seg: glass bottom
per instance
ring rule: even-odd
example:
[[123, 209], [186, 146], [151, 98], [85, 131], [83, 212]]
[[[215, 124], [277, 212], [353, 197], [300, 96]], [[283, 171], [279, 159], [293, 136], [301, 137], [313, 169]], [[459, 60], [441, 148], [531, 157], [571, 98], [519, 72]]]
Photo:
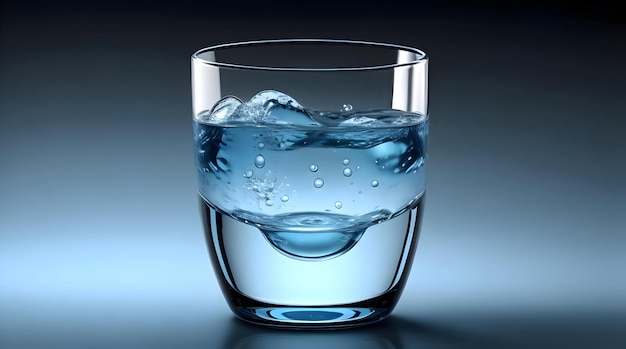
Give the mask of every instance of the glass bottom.
[[244, 321], [268, 327], [298, 329], [335, 329], [355, 327], [375, 323], [388, 317], [399, 300], [410, 270], [418, 240], [422, 211], [422, 200], [412, 209], [393, 219], [369, 227], [360, 239], [348, 250], [330, 258], [306, 259], [292, 257], [280, 251], [257, 227], [239, 222], [216, 210], [200, 197], [200, 205], [205, 231], [207, 245], [215, 273], [224, 297], [234, 314]]
[[315, 329], [319, 330], [344, 329], [372, 324], [384, 320], [392, 313], [393, 309], [399, 298], [401, 291], [393, 290], [379, 297], [358, 303], [346, 305], [308, 307], [271, 305], [253, 300], [229, 288], [226, 295], [230, 308], [239, 319], [253, 324], [276, 328], [289, 329]]

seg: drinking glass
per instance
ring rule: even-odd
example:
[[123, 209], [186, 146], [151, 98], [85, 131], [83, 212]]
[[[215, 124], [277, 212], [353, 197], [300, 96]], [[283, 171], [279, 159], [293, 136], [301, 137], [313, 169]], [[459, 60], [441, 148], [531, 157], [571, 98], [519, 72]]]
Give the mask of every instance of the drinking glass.
[[231, 43], [201, 49], [192, 56], [193, 121], [199, 198], [206, 239], [213, 267], [226, 301], [236, 316], [249, 322], [274, 327], [299, 328], [341, 328], [373, 323], [388, 317], [397, 303], [410, 271], [419, 235], [424, 203], [428, 124], [427, 95], [427, 56], [422, 50], [398, 45], [344, 40], [312, 39], [289, 39]]

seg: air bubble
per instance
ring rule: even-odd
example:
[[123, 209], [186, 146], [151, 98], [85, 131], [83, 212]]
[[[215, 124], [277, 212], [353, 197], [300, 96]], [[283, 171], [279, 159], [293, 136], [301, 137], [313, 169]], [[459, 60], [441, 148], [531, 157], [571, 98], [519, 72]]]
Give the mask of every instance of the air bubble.
[[259, 149], [263, 149], [265, 146], [265, 144], [261, 142], [259, 144], [258, 142], [258, 147]]
[[314, 164], [312, 164], [309, 166], [309, 170], [312, 172], [314, 172], [318, 171], [318, 166]]
[[342, 207], [342, 203], [340, 201], [336, 201], [334, 205], [337, 209], [343, 208]]
[[265, 203], [267, 207], [268, 206], [272, 206], [273, 204], [273, 200], [271, 199], [266, 199]]
[[243, 172], [243, 177], [247, 178], [251, 178], [253, 174], [252, 170], [247, 170]]
[[324, 184], [324, 183], [323, 179], [320, 178], [316, 178], [314, 181], [314, 186], [317, 188], [321, 188]]
[[342, 161], [344, 165], [349, 165], [350, 161], [347, 157], [346, 159], [345, 159]]
[[343, 104], [342, 109], [343, 111], [347, 112], [352, 110], [353, 108], [353, 106], [349, 104]]
[[373, 187], [377, 187], [379, 186], [379, 182], [376, 180], [372, 180], [371, 182], [371, 186]]
[[344, 176], [349, 177], [352, 175], [352, 170], [349, 168], [345, 168], [343, 171]]
[[281, 197], [281, 201], [283, 202], [287, 202], [289, 200], [289, 196], [288, 195], [284, 195]]
[[265, 158], [261, 155], [257, 155], [254, 161], [255, 166], [258, 168], [263, 168], [265, 164]]

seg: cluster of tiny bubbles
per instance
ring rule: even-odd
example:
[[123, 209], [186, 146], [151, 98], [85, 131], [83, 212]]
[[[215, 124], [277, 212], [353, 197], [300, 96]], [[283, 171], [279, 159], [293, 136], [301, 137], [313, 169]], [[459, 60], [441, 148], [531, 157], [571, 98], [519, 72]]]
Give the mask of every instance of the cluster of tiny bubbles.
[[319, 188], [323, 187], [324, 183], [323, 179], [319, 178], [316, 178], [314, 181], [314, 186], [317, 188]]
[[265, 158], [261, 155], [260, 154], [256, 156], [254, 160], [254, 163], [257, 168], [263, 168], [265, 164]]
[[349, 104], [343, 104], [342, 108], [342, 112], [343, 111], [347, 112], [352, 110], [353, 108], [353, 106]]
[[263, 200], [266, 206], [271, 206], [274, 204], [273, 200], [274, 196], [275, 184], [275, 179], [273, 180], [270, 178], [263, 179], [257, 178], [247, 178], [245, 184], [244, 182], [243, 188], [251, 192], [255, 193], [259, 200]]

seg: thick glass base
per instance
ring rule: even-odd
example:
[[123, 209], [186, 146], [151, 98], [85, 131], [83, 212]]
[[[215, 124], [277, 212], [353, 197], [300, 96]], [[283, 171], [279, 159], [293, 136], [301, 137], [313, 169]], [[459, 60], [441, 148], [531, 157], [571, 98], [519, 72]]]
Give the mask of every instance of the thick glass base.
[[302, 329], [322, 330], [343, 329], [372, 324], [383, 320], [391, 314], [401, 294], [400, 290], [393, 290], [381, 296], [357, 303], [337, 306], [324, 306], [308, 307], [272, 305], [256, 301], [245, 296], [229, 287], [226, 287], [225, 294], [229, 307], [238, 318], [247, 322], [268, 327], [297, 330]]

